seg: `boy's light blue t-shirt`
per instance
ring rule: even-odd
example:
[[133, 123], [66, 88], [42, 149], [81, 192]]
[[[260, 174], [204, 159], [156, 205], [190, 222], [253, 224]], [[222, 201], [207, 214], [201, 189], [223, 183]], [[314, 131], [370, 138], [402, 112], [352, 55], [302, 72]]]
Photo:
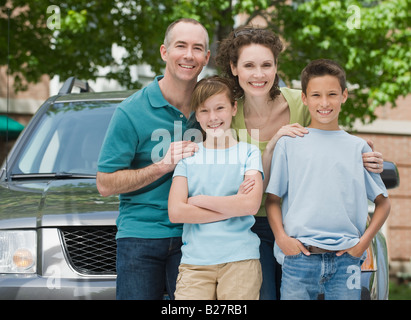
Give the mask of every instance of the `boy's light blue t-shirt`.
[[[272, 159], [270, 180], [266, 192], [282, 197], [282, 213], [284, 229], [287, 235], [297, 239], [306, 245], [310, 245], [330, 250], [342, 250], [352, 247], [358, 243], [359, 239], [365, 230], [368, 213], [368, 199], [374, 201], [377, 196], [381, 194], [388, 196], [385, 186], [379, 174], [370, 173], [363, 167], [362, 153], [372, 151], [363, 139], [353, 136], [342, 130], [330, 131], [308, 128], [309, 133], [303, 137], [282, 137], [277, 143]], [[274, 251], [278, 263], [283, 264], [284, 255], [276, 244]]]
[[[240, 185], [244, 179], [244, 174], [250, 170], [258, 170], [263, 174], [261, 159], [261, 154], [257, 147], [243, 142], [239, 143], [229, 149], [206, 149], [201, 142], [198, 151], [194, 156], [181, 160], [175, 168], [174, 176], [183, 176], [187, 178], [189, 197], [199, 195], [222, 196], [228, 196], [237, 194]], [[182, 238], [183, 242], [181, 263], [197, 265], [212, 265], [249, 259], [259, 259], [259, 247], [260, 241], [257, 235], [252, 232], [251, 228], [255, 222], [254, 215], [240, 217], [236, 217], [217, 222], [200, 224], [184, 224]]]

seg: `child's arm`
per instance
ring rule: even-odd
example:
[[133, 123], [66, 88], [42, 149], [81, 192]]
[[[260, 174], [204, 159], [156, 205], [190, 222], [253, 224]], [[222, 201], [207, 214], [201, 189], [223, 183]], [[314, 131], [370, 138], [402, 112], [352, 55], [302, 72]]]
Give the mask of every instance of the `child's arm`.
[[224, 214], [227, 217], [253, 215], [257, 213], [261, 205], [262, 194], [263, 192], [262, 188], [263, 188], [262, 176], [260, 172], [256, 170], [250, 170], [246, 172], [245, 179], [250, 179], [254, 180], [254, 184], [251, 190], [249, 189], [245, 192], [230, 196], [214, 196], [200, 195], [188, 198], [188, 203], [199, 207]]
[[281, 206], [281, 198], [273, 194], [268, 193], [265, 205], [268, 220], [271, 228], [274, 234], [276, 242], [279, 247], [285, 255], [295, 255], [302, 252], [306, 255], [310, 255], [309, 251], [308, 251], [300, 241], [294, 238], [288, 236], [285, 231], [283, 226]]
[[220, 213], [198, 207], [187, 203], [188, 197], [188, 193], [187, 178], [182, 176], [174, 176], [170, 190], [168, 202], [168, 208], [169, 218], [172, 223], [206, 223], [218, 221], [230, 218]]
[[255, 180], [247, 177], [244, 180], [240, 186], [238, 191], [237, 194], [248, 194], [253, 188], [255, 184]]
[[346, 252], [353, 256], [360, 257], [369, 246], [372, 240], [383, 225], [387, 218], [389, 214], [391, 207], [390, 201], [388, 197], [384, 197], [381, 193], [375, 200], [375, 210], [368, 227], [360, 239], [359, 243], [353, 247], [348, 249], [339, 251], [336, 256], [340, 256]]

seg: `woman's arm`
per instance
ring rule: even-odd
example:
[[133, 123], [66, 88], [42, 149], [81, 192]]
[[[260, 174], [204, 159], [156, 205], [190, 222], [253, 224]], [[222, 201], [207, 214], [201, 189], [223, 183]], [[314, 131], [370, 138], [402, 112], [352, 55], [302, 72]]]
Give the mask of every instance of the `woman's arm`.
[[365, 169], [369, 171], [370, 172], [377, 173], [381, 173], [383, 170], [383, 158], [382, 154], [378, 152], [374, 152], [374, 145], [372, 141], [371, 140], [367, 140], [368, 145], [371, 147], [372, 151], [373, 152], [363, 153], [362, 158], [363, 156], [363, 162]]
[[298, 123], [286, 125], [279, 130], [267, 144], [266, 148], [262, 155], [262, 162], [264, 174], [263, 190], [265, 191], [269, 181], [271, 168], [271, 161], [276, 143], [282, 136], [286, 136], [295, 137], [299, 136], [301, 137], [308, 133], [307, 129]]

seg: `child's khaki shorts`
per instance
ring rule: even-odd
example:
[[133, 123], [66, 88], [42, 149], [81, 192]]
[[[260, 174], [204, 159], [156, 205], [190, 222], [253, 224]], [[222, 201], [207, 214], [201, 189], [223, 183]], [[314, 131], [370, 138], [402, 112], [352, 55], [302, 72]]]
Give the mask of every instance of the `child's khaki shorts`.
[[179, 265], [179, 274], [177, 278], [175, 300], [258, 300], [262, 279], [261, 265], [259, 259], [252, 259], [215, 265], [208, 265], [204, 266], [184, 264]]

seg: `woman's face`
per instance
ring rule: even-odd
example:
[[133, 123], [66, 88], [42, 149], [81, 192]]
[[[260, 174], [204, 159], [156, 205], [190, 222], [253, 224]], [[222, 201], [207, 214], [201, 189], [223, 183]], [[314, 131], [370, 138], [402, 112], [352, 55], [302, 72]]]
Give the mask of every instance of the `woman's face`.
[[251, 44], [240, 49], [240, 53], [237, 65], [231, 65], [232, 72], [234, 76], [238, 76], [239, 83], [243, 90], [246, 96], [268, 96], [271, 89], [274, 84], [277, 68], [274, 56], [271, 50], [263, 45], [255, 44]]

